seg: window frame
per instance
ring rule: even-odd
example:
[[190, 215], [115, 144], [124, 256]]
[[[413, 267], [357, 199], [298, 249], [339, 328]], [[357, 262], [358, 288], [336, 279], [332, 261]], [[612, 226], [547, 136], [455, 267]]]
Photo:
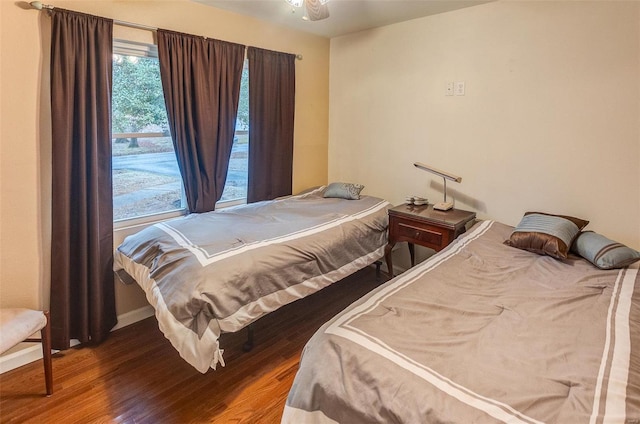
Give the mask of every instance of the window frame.
[[[189, 214], [186, 199], [184, 185], [182, 185], [181, 208], [172, 210], [119, 219], [113, 221], [114, 230], [123, 230], [150, 225]], [[158, 50], [157, 45], [121, 39], [113, 39], [113, 55], [132, 56], [154, 58], [158, 58]], [[111, 133], [112, 140], [119, 136], [125, 138], [136, 137], [140, 138], [145, 137], [166, 137], [166, 134], [160, 133]], [[222, 209], [248, 203], [245, 196], [244, 198], [231, 200], [221, 200], [216, 203], [216, 209]]]
[[[114, 219], [113, 223], [114, 229], [121, 229], [159, 222], [178, 217], [188, 215], [188, 210], [186, 204], [186, 200], [184, 188], [181, 182], [181, 208], [127, 218]], [[132, 56], [151, 58], [158, 59], [158, 50], [156, 45], [120, 39], [113, 39], [113, 55]], [[166, 134], [160, 133], [111, 133], [112, 140], [119, 137], [125, 138], [136, 137], [141, 138], [166, 137]]]

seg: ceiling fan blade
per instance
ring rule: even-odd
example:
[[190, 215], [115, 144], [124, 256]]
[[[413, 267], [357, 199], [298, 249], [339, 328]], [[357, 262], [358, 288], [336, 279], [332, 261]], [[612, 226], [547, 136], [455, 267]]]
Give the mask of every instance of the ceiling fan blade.
[[320, 0], [305, 0], [305, 5], [309, 19], [309, 20], [314, 21], [325, 19], [329, 17], [329, 12], [327, 4], [322, 4]]

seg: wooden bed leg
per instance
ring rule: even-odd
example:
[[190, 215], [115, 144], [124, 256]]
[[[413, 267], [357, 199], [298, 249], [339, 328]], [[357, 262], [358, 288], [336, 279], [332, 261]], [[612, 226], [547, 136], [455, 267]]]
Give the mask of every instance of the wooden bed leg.
[[254, 346], [253, 329], [253, 324], [250, 324], [247, 328], [248, 331], [247, 336], [247, 340], [243, 346], [243, 350], [244, 352], [248, 352], [252, 350]]

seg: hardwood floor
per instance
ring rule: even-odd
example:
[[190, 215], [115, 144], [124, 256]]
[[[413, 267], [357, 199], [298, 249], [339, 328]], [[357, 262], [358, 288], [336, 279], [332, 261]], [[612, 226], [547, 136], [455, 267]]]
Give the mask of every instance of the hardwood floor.
[[306, 298], [284, 307], [255, 322], [255, 348], [248, 353], [241, 352], [247, 331], [223, 335], [221, 339], [226, 366], [201, 374], [183, 360], [158, 329], [154, 317], [113, 332], [107, 341], [96, 347], [75, 348], [53, 355], [54, 394], [49, 398], [45, 397], [42, 362], [36, 362], [0, 375], [0, 422], [67, 423], [279, 423], [287, 395], [298, 367], [300, 353], [306, 342], [321, 325], [352, 302], [378, 285], [373, 268], [367, 268]]

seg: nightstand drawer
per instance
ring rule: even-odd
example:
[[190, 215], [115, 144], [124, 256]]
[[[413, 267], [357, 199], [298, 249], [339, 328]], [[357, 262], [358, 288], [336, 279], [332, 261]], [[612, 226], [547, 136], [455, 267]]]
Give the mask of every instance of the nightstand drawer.
[[436, 226], [423, 225], [419, 227], [402, 222], [399, 222], [397, 228], [398, 232], [398, 236], [412, 240], [419, 244], [427, 244], [439, 248], [447, 244], [443, 242], [443, 237], [446, 237], [441, 228], [435, 227]]

